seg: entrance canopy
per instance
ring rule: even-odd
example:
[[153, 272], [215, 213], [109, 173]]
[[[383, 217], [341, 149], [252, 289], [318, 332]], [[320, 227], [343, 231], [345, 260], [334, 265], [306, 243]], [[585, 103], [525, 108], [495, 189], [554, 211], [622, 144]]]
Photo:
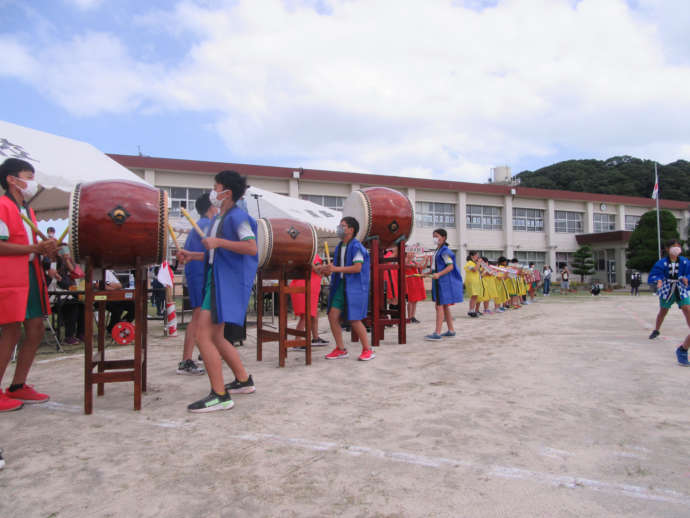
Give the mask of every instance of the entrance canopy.
[[141, 178], [116, 162], [90, 144], [13, 124], [5, 121], [0, 121], [0, 163], [8, 158], [19, 158], [32, 164], [36, 171], [36, 179], [43, 189], [30, 201], [30, 205], [34, 210], [38, 219], [50, 219], [67, 218], [70, 194], [77, 183], [106, 180], [126, 180], [147, 183]]

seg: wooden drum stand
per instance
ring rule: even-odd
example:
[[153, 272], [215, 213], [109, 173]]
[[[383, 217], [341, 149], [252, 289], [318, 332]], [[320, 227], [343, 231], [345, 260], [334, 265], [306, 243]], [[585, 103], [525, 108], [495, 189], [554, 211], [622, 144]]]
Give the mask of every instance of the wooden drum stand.
[[[85, 353], [85, 385], [84, 410], [85, 414], [91, 414], [93, 409], [93, 385], [97, 383], [97, 396], [103, 396], [105, 383], [120, 382], [134, 382], [134, 410], [141, 410], [141, 392], [146, 392], [147, 340], [147, 267], [137, 257], [135, 273], [135, 289], [104, 290], [105, 269], [103, 272], [103, 278], [99, 280], [97, 289], [93, 283], [93, 266], [90, 257], [86, 257], [85, 286]], [[105, 360], [105, 349], [106, 320], [105, 311], [106, 301], [133, 301], [135, 305], [135, 321], [134, 358], [122, 360]], [[94, 356], [93, 347], [94, 303], [98, 305], [98, 351]]]
[[[284, 265], [276, 269], [264, 270], [258, 270], [256, 295], [257, 299], [257, 361], [262, 361], [262, 347], [264, 342], [279, 341], [279, 366], [284, 368], [287, 355], [287, 349], [293, 347], [305, 346], [305, 365], [311, 365], [311, 310], [310, 299], [311, 277], [312, 271], [310, 265], [300, 269], [292, 269], [288, 271]], [[305, 330], [299, 330], [288, 327], [287, 316], [287, 295], [295, 293], [305, 293]], [[279, 307], [278, 332], [268, 330], [263, 328], [263, 299], [265, 293], [278, 293]], [[289, 279], [305, 279], [305, 286], [288, 286]], [[264, 280], [278, 280], [278, 286], [264, 286]], [[289, 340], [288, 335], [299, 338]]]
[[[379, 239], [375, 237], [366, 242], [370, 251], [370, 265], [371, 269], [370, 282], [370, 300], [368, 314], [364, 322], [366, 326], [371, 328], [371, 346], [380, 346], [380, 341], [384, 339], [386, 325], [398, 325], [398, 344], [406, 344], [406, 288], [405, 257], [406, 243], [403, 239], [395, 245], [398, 250], [398, 256], [394, 258], [383, 258], [384, 249], [379, 246]], [[386, 271], [397, 270], [398, 280], [397, 301], [398, 309], [386, 309], [386, 299], [384, 295], [384, 279]], [[350, 336], [353, 342], [359, 341], [353, 331]]]

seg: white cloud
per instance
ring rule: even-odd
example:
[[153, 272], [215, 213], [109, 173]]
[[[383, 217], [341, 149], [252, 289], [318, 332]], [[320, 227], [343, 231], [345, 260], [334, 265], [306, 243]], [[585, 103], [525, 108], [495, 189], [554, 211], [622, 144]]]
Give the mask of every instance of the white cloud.
[[327, 168], [341, 164], [351, 170], [484, 181], [492, 165], [518, 162], [528, 157], [549, 157], [563, 149], [583, 150], [587, 157], [614, 150], [631, 154], [636, 150], [662, 153], [672, 159], [686, 157], [690, 138], [690, 121], [683, 114], [690, 113], [690, 67], [677, 60], [680, 47], [673, 47], [673, 57], [659, 25], [675, 11], [672, 5], [640, 0], [645, 10], [632, 10], [624, 0], [506, 0], [494, 6], [492, 2], [421, 2], [411, 0], [319, 1], [246, 0], [213, 6], [181, 1], [171, 13], [140, 14], [139, 23], [155, 23], [175, 34], [191, 34], [196, 42], [187, 54], [164, 66], [137, 62], [131, 48], [112, 34], [90, 33], [55, 43], [50, 51], [36, 53], [20, 47], [10, 73], [31, 82], [72, 113], [79, 115], [147, 109], [209, 111], [218, 115], [215, 127], [236, 157], [283, 157], [289, 164]]
[[65, 0], [67, 4], [71, 4], [80, 9], [85, 10], [93, 9], [99, 7], [102, 3], [103, 0]]

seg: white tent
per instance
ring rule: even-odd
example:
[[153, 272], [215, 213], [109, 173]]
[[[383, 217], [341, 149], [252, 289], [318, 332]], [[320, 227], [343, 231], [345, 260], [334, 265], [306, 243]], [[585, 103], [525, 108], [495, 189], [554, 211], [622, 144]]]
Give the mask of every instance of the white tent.
[[0, 120], [0, 163], [7, 158], [20, 158], [32, 164], [36, 171], [36, 180], [44, 188], [29, 202], [39, 219], [66, 218], [70, 194], [77, 183], [118, 179], [146, 183], [139, 177], [113, 160], [90, 144], [13, 124]]

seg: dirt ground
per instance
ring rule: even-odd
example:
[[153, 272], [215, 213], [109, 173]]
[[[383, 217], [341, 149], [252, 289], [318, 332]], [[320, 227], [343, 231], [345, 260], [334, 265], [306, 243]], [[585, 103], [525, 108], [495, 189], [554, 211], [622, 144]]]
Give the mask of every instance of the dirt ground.
[[[0, 517], [243, 517], [248, 516], [313, 517], [333, 516], [610, 517], [690, 517], [690, 421], [686, 409], [690, 370], [677, 365], [673, 351], [689, 330], [678, 309], [670, 313], [657, 340], [647, 339], [657, 307], [656, 297], [609, 295], [596, 298], [553, 296], [509, 313], [469, 319], [466, 303], [453, 308], [458, 337], [437, 343], [422, 340], [431, 329], [433, 305], [425, 302], [417, 313], [422, 324], [408, 326], [408, 343], [400, 346], [391, 332], [371, 362], [323, 359], [329, 348], [315, 348], [313, 365], [305, 367], [303, 353], [290, 352], [286, 369], [278, 369], [277, 344], [266, 345], [263, 362], [257, 362], [254, 336], [239, 350], [258, 387], [256, 394], [236, 396], [234, 410], [198, 415], [188, 414], [185, 405], [208, 394], [208, 378], [175, 375], [181, 353], [182, 338], [163, 338], [157, 323], [150, 326], [149, 387], [141, 412], [132, 411], [132, 384], [107, 384], [105, 397], [96, 398], [94, 415], [83, 416], [83, 356], [78, 353], [39, 355], [29, 381], [52, 396], [51, 402], [0, 415], [1, 443], [8, 464], [0, 473]], [[127, 347], [107, 350], [111, 358], [128, 356]], [[320, 319], [324, 337], [330, 338], [325, 319]]]

